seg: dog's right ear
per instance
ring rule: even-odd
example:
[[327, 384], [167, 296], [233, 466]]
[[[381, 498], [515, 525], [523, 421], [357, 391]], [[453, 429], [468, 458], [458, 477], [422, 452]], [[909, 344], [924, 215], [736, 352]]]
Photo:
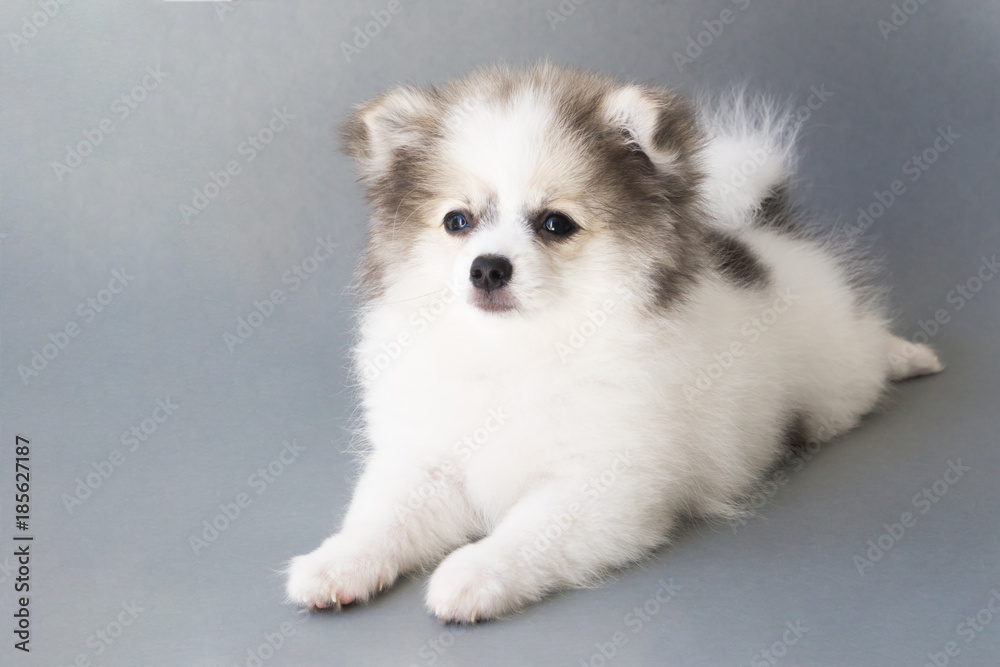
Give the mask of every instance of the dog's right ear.
[[341, 129], [342, 147], [356, 162], [361, 178], [366, 181], [376, 180], [390, 171], [395, 159], [423, 143], [433, 131], [435, 114], [438, 104], [433, 93], [413, 86], [400, 86], [382, 94], [356, 109]]

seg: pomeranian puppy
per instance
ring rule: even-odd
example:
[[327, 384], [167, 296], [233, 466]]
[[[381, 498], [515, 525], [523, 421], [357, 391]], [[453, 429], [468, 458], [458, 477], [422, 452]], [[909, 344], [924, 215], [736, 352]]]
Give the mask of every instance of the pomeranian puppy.
[[529, 69], [487, 68], [440, 88], [396, 87], [359, 108], [346, 123], [342, 137], [365, 185], [373, 216], [357, 280], [363, 304], [353, 363], [361, 394], [364, 465], [341, 529], [314, 551], [289, 562], [287, 598], [312, 610], [368, 600], [402, 574], [437, 564], [425, 593], [428, 610], [443, 621], [472, 622], [511, 613], [557, 589], [584, 586], [662, 546], [686, 517], [732, 517], [753, 488], [787, 455], [791, 440], [827, 440], [851, 428], [878, 403], [889, 382], [942, 369], [932, 349], [892, 336], [878, 291], [848, 243], [822, 233], [790, 203], [788, 188], [794, 165], [795, 117], [766, 101], [735, 94], [715, 104], [689, 104], [670, 91], [543, 64]]

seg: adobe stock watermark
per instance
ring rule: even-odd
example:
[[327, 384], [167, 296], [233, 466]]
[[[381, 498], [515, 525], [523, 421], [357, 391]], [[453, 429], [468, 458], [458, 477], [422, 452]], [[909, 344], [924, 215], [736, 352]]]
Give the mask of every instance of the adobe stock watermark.
[[288, 466], [292, 465], [307, 447], [298, 445], [296, 438], [289, 441], [283, 441], [281, 451], [263, 467], [258, 469], [248, 477], [246, 484], [253, 493], [252, 497], [249, 491], [237, 493], [231, 502], [218, 504], [219, 512], [212, 517], [201, 522], [201, 531], [189, 534], [188, 543], [194, 555], [198, 556], [218, 540], [219, 536], [236, 522], [252, 504], [255, 496], [260, 497], [281, 476]]
[[[286, 621], [281, 623], [276, 631], [265, 632], [260, 635], [260, 642], [246, 649], [246, 659], [241, 663], [236, 663], [236, 667], [261, 667], [270, 660], [284, 647], [295, 634], [296, 628], [292, 621]], [[297, 617], [296, 622], [302, 624], [308, 616], [301, 615]]]
[[[949, 125], [946, 129], [937, 127], [937, 135], [929, 146], [902, 164], [901, 171], [910, 183], [916, 183], [945, 152], [949, 150], [961, 136]], [[882, 217], [896, 201], [907, 193], [907, 183], [902, 179], [894, 179], [886, 191], [873, 191], [874, 201], [864, 207], [859, 207], [856, 224], [846, 229], [847, 237], [852, 238], [863, 233], [871, 227], [874, 221]]]
[[909, 359], [918, 353], [918, 349], [914, 344], [927, 344], [952, 320], [953, 312], [960, 311], [975, 299], [977, 294], [1000, 272], [1000, 264], [995, 253], [989, 258], [983, 256], [976, 271], [964, 281], [956, 284], [945, 296], [945, 305], [935, 310], [932, 318], [918, 319], [917, 328], [902, 347], [899, 354], [890, 353], [890, 362], [894, 367], [905, 368]]
[[830, 421], [822, 421], [801, 448], [794, 451], [773, 474], [755, 487], [743, 504], [744, 514], [730, 517], [727, 520], [734, 534], [741, 526], [746, 526], [748, 522], [747, 517], [755, 515], [757, 511], [764, 507], [791, 479], [793, 475], [801, 471], [820, 451], [825, 443], [837, 434]]
[[566, 21], [575, 12], [578, 7], [588, 1], [586, 0], [561, 0], [555, 10], [550, 9], [545, 11], [545, 16], [549, 23], [552, 30], [554, 32], [559, 24]]
[[403, 11], [404, 7], [401, 0], [388, 0], [384, 8], [371, 11], [372, 20], [354, 27], [351, 42], [343, 41], [339, 45], [347, 63], [351, 63], [353, 58], [358, 55], [377, 37], [389, 26], [395, 16], [399, 15]]
[[227, 0], [223, 2], [213, 2], [215, 9], [216, 16], [220, 22], [224, 22], [227, 16], [233, 13], [238, 8], [244, 4], [244, 0]]
[[[233, 333], [228, 330], [223, 333], [222, 339], [231, 355], [241, 345], [251, 338], [258, 329], [276, 312], [277, 308], [285, 303], [288, 295], [283, 289], [275, 288], [262, 300], [254, 300], [252, 310], [245, 316], [241, 315], [236, 318], [236, 325]], [[337, 245], [332, 239], [330, 234], [326, 238], [316, 237], [316, 244], [311, 252], [282, 273], [281, 280], [282, 284], [287, 285], [289, 293], [295, 293], [305, 284], [334, 253]]]
[[[760, 146], [748, 148], [743, 159], [739, 164], [734, 165], [729, 175], [721, 185], [720, 192], [727, 196], [741, 191], [753, 176], [764, 167], [773, 156], [773, 152]], [[810, 85], [805, 103], [790, 111], [791, 121], [784, 129], [777, 143], [779, 147], [790, 141], [803, 125], [811, 118], [813, 113], [819, 111], [834, 94], [826, 88], [825, 84]]]
[[440, 658], [452, 647], [454, 646], [457, 638], [465, 633], [469, 630], [469, 626], [459, 625], [454, 626], [450, 626], [442, 631], [435, 637], [421, 644], [417, 651], [417, 656], [421, 659], [420, 663], [413, 662], [407, 667], [421, 667], [421, 665], [428, 667], [437, 663]]
[[296, 116], [287, 112], [287, 106], [280, 109], [274, 107], [270, 118], [256, 133], [249, 135], [236, 148], [237, 157], [229, 160], [217, 170], [209, 171], [209, 179], [202, 186], [193, 188], [193, 196], [190, 202], [178, 204], [182, 222], [188, 225], [208, 208], [212, 200], [219, 196], [222, 191], [229, 187], [235, 178], [242, 173], [244, 166], [254, 161], [289, 125]]
[[[565, 364], [570, 356], [582, 349], [607, 323], [610, 315], [614, 313], [618, 306], [618, 300], [611, 298], [603, 300], [599, 306], [586, 310], [585, 315], [577, 325], [572, 328], [566, 341], [557, 341], [554, 346], [561, 362]], [[628, 294], [630, 284], [626, 281], [615, 286], [614, 291], [622, 296]]]
[[963, 465], [961, 459], [947, 461], [947, 466], [940, 478], [913, 496], [911, 503], [917, 513], [906, 511], [901, 514], [896, 522], [883, 524], [883, 531], [867, 541], [867, 549], [863, 555], [855, 555], [852, 560], [860, 576], [864, 576], [866, 570], [873, 568], [884, 556], [890, 550], [903, 539], [907, 531], [916, 525], [921, 515], [927, 514], [949, 491], [957, 483], [970, 471], [971, 467]]
[[804, 626], [800, 620], [786, 622], [784, 630], [780, 638], [766, 648], [761, 650], [752, 657], [751, 662], [752, 667], [772, 667], [780, 662], [782, 658], [788, 655], [789, 648], [794, 646], [809, 632], [809, 628]]
[[510, 416], [500, 407], [490, 410], [482, 425], [453, 443], [450, 454], [439, 464], [429, 471], [425, 480], [416, 488], [412, 490], [406, 500], [406, 504], [396, 503], [395, 508], [396, 515], [401, 523], [405, 523], [414, 515], [423, 511], [435, 503], [447, 500], [451, 495], [451, 490], [462, 463], [466, 463], [487, 444], [493, 435], [504, 427]]
[[7, 37], [15, 54], [19, 54], [24, 47], [61, 12], [63, 6], [69, 4], [70, 0], [38, 0], [37, 4], [40, 10], [23, 16], [18, 32], [8, 32]]
[[103, 142], [116, 128], [115, 122], [124, 122], [148, 97], [151, 92], [156, 89], [169, 74], [160, 70], [160, 65], [147, 67], [141, 81], [130, 90], [117, 97], [110, 106], [110, 110], [114, 117], [104, 117], [93, 127], [82, 131], [83, 139], [73, 146], [67, 145], [63, 163], [55, 159], [50, 163], [58, 183], [74, 170], [83, 165], [86, 161]]
[[821, 83], [818, 86], [814, 84], [809, 87], [809, 94], [806, 99], [805, 103], [796, 107], [792, 111], [794, 119], [793, 123], [785, 131], [785, 136], [789, 138], [798, 132], [802, 125], [810, 119], [814, 113], [820, 110], [830, 98], [834, 96], [834, 92], [827, 90], [826, 85]]
[[584, 347], [587, 341], [595, 335], [607, 323], [609, 315], [616, 311], [616, 301], [608, 299], [603, 302], [601, 306], [586, 312], [586, 319], [573, 328], [566, 342], [556, 341], [555, 348], [561, 362], [565, 364], [570, 355], [574, 354]]
[[694, 382], [686, 384], [683, 389], [684, 396], [690, 403], [700, 398], [716, 384], [725, 374], [778, 320], [800, 297], [790, 288], [776, 291], [776, 297], [766, 309], [742, 323], [739, 330], [742, 339], [731, 341], [727, 348], [712, 354], [714, 361], [696, 373]]
[[888, 40], [890, 35], [900, 30], [921, 7], [926, 4], [927, 0], [903, 0], [901, 3], [892, 3], [892, 10], [887, 18], [881, 18], [876, 21], [876, 26], [879, 30], [882, 36], [884, 41]]
[[622, 623], [625, 628], [617, 630], [605, 641], [599, 641], [595, 643], [596, 650], [586, 658], [579, 658], [579, 667], [606, 667], [618, 654], [620, 650], [628, 644], [630, 637], [638, 634], [661, 612], [663, 608], [673, 600], [683, 588], [671, 578], [666, 580], [662, 579], [657, 582], [659, 586], [651, 596], [641, 603], [633, 607], [624, 617]]
[[683, 73], [683, 68], [694, 63], [723, 33], [726, 27], [733, 24], [740, 13], [745, 11], [751, 5], [751, 0], [730, 0], [737, 7], [738, 11], [728, 8], [723, 9], [715, 19], [701, 21], [705, 29], [699, 32], [694, 36], [688, 36], [685, 52], [673, 51], [672, 57], [679, 72]]
[[[957, 283], [954, 288], [947, 293], [945, 299], [946, 303], [954, 306], [954, 311], [959, 311], [974, 299], [976, 295], [982, 290], [986, 283], [990, 282], [1000, 271], [1000, 264], [997, 259], [997, 255], [993, 254], [990, 258], [983, 256], [979, 266], [972, 276], [968, 277], [964, 282]], [[918, 325], [928, 336], [928, 341], [936, 332], [928, 324], [922, 321], [918, 321]], [[948, 319], [942, 320], [940, 316], [942, 311], [938, 310], [935, 314], [935, 320], [942, 324], [947, 323]]]
[[147, 442], [180, 406], [172, 401], [169, 397], [156, 399], [156, 405], [146, 417], [137, 424], [121, 434], [120, 439], [122, 449], [113, 449], [107, 457], [92, 463], [87, 472], [74, 479], [75, 485], [72, 493], [62, 493], [62, 501], [70, 515], [87, 500], [126, 463], [126, 455], [136, 452], [143, 443]]
[[66, 667], [87, 667], [98, 664], [106, 664], [108, 657], [102, 657], [111, 647], [120, 642], [126, 630], [136, 622], [145, 610], [133, 600], [129, 602], [120, 603], [121, 610], [117, 612], [112, 620], [89, 635], [85, 642], [86, 651], [80, 651]]
[[462, 101], [448, 109], [449, 114], [445, 121], [445, 125], [449, 131], [454, 131], [458, 128], [469, 118], [470, 114], [476, 107], [470, 99], [463, 99]]
[[11, 561], [9, 556], [5, 556], [0, 564], [0, 584], [5, 584], [12, 575], [17, 573], [17, 569]]
[[621, 451], [616, 454], [609, 467], [585, 481], [578, 492], [581, 499], [570, 501], [560, 510], [552, 513], [542, 527], [536, 530], [531, 543], [521, 546], [520, 555], [529, 562], [547, 551], [570, 530], [583, 515], [585, 510], [607, 492], [619, 480], [619, 476], [633, 465], [631, 458], [627, 452]]
[[[974, 614], [967, 615], [955, 628], [955, 634], [962, 638], [967, 646], [977, 639], [1000, 615], [1000, 586], [990, 590], [990, 596], [984, 605]], [[946, 667], [951, 663], [951, 659], [959, 656], [962, 650], [959, 641], [955, 639], [946, 641], [939, 651], [932, 651], [927, 653], [928, 660], [923, 667]]]
[[82, 326], [94, 322], [114, 301], [135, 278], [124, 268], [111, 270], [111, 278], [106, 286], [77, 305], [76, 312], [80, 322], [75, 319], [69, 321], [54, 333], [50, 332], [47, 335], [49, 342], [43, 344], [40, 351], [36, 348], [31, 349], [31, 356], [28, 362], [17, 365], [17, 371], [24, 385], [28, 386], [32, 378], [36, 378], [58, 358], [69, 346], [73, 339], [81, 333]]
[[456, 285], [450, 282], [426, 305], [418, 306], [406, 321], [406, 327], [398, 333], [396, 337], [380, 344], [377, 352], [356, 360], [356, 368], [364, 380], [370, 381], [375, 379], [390, 367], [394, 361], [402, 355], [404, 351], [415, 343], [417, 338], [429, 328], [447, 309], [456, 299], [459, 293]]

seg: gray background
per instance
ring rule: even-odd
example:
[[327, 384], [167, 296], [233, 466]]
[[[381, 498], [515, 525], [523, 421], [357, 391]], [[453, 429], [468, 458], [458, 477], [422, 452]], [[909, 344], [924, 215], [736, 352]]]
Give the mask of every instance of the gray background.
[[[348, 62], [340, 46], [388, 2], [246, 2], [221, 15], [216, 3], [71, 2], [22, 43], [11, 42], [41, 5], [5, 0], [0, 11], [0, 356], [0, 521], [0, 608], [3, 664], [66, 665], [81, 656], [97, 665], [240, 665], [287, 621], [293, 632], [263, 665], [603, 664], [598, 648], [620, 631], [627, 641], [607, 664], [746, 665], [922, 665], [955, 640], [954, 665], [994, 665], [1000, 656], [1000, 617], [965, 635], [958, 624], [985, 607], [1000, 584], [998, 497], [997, 387], [1000, 279], [987, 283], [961, 307], [947, 296], [998, 251], [997, 129], [1000, 10], [990, 1], [929, 2], [884, 37], [877, 24], [894, 12], [889, 2], [563, 2], [566, 21], [550, 22], [559, 2], [457, 2], [402, 0], [402, 11]], [[949, 317], [931, 339], [949, 366], [942, 375], [901, 385], [883, 411], [794, 469], [747, 526], [695, 525], [670, 549], [597, 589], [560, 594], [510, 619], [466, 629], [441, 626], [422, 609], [425, 575], [406, 580], [366, 608], [308, 617], [283, 603], [279, 569], [289, 557], [312, 549], [332, 530], [349, 496], [354, 469], [345, 428], [352, 407], [343, 354], [351, 336], [352, 299], [345, 293], [362, 236], [365, 207], [348, 159], [334, 151], [329, 128], [355, 105], [397, 81], [437, 82], [492, 61], [528, 62], [541, 58], [698, 92], [738, 83], [805, 103], [813, 85], [833, 95], [803, 123], [800, 197], [847, 226], [898, 178], [906, 190], [863, 234], [886, 259], [899, 332], [910, 337], [939, 309]], [[29, 656], [12, 650], [13, 444], [16, 433], [32, 440], [32, 650]], [[243, 171], [188, 225], [179, 207], [234, 158]], [[222, 337], [276, 288], [287, 298], [233, 353]], [[917, 521], [862, 577], [854, 560], [907, 510]], [[242, 492], [252, 503], [197, 555], [189, 540]], [[72, 321], [80, 331], [36, 377], [23, 381], [18, 369]], [[277, 107], [295, 117], [251, 163], [238, 153], [241, 141], [265, 127]], [[107, 117], [115, 129], [61, 180], [52, 166]], [[116, 449], [125, 461], [70, 513], [63, 498]], [[328, 235], [339, 247], [296, 291], [281, 279]], [[903, 166], [950, 126], [960, 138], [915, 182]], [[179, 406], [133, 453], [120, 440], [167, 398]], [[971, 468], [922, 515], [912, 501], [958, 460]], [[135, 278], [89, 323], [77, 309], [122, 270]], [[638, 628], [626, 616], [671, 577], [679, 592]], [[673, 58], [727, 9], [733, 19], [683, 68]], [[249, 479], [294, 439], [304, 451], [261, 488]], [[166, 74], [123, 119], [114, 101], [141, 84], [148, 66]], [[109, 646], [95, 637], [133, 601], [143, 611]], [[788, 622], [809, 629], [772, 664], [760, 653], [780, 640]]]

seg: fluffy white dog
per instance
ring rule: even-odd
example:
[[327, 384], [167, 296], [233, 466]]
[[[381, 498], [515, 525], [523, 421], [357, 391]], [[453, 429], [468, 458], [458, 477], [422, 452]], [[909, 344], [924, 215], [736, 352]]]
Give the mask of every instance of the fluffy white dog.
[[831, 438], [851, 428], [875, 406], [891, 381], [942, 369], [932, 349], [892, 336], [877, 294], [848, 245], [818, 233], [789, 202], [794, 120], [765, 102], [735, 95], [720, 105], [690, 105], [669, 91], [545, 65], [523, 70], [491, 67], [441, 88], [396, 87], [360, 108], [343, 129], [347, 149], [356, 161], [372, 207], [368, 245], [358, 275], [364, 307], [354, 357], [363, 408], [364, 468], [340, 531], [288, 566], [288, 599], [314, 609], [367, 600], [404, 573], [437, 564], [426, 594], [428, 610], [445, 621], [472, 622], [515, 611], [556, 589], [584, 585], [663, 546], [682, 517], [730, 517], [754, 486], [788, 454], [790, 441]]

